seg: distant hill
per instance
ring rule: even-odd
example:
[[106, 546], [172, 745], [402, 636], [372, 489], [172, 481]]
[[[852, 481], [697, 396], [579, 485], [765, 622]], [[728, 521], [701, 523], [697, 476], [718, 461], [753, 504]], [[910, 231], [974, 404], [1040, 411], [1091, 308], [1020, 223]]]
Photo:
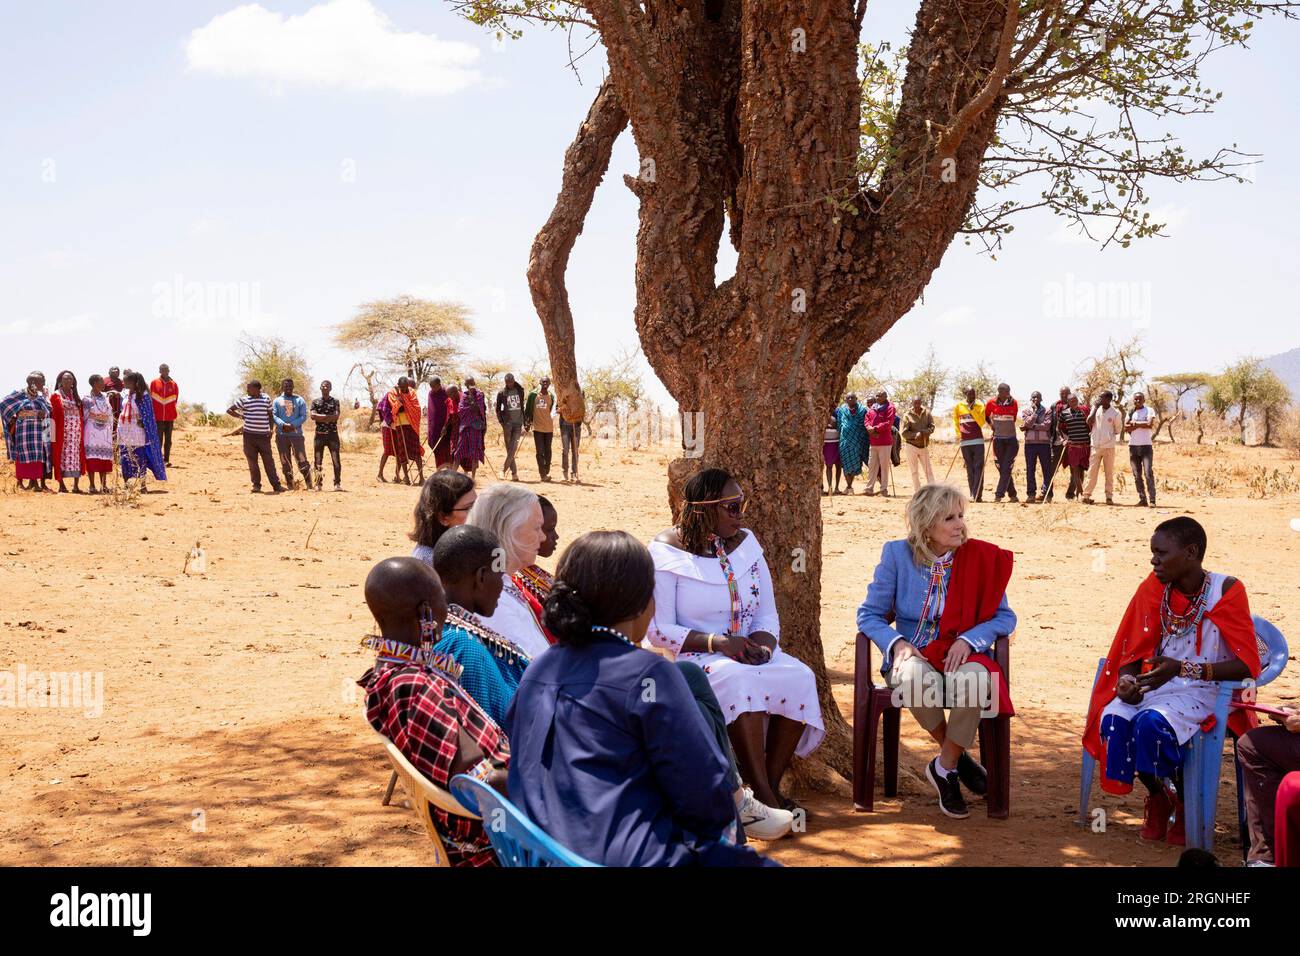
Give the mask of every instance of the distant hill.
[[1264, 365], [1273, 371], [1280, 377], [1290, 390], [1293, 399], [1300, 401], [1300, 348], [1296, 348], [1286, 352], [1264, 359]]

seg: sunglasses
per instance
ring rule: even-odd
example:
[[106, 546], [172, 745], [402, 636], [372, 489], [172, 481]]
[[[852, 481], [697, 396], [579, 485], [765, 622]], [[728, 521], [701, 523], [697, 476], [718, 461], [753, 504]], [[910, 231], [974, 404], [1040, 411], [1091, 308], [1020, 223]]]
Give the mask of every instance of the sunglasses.
[[748, 503], [746, 497], [742, 494], [733, 497], [701, 501], [693, 503], [695, 507], [703, 507], [709, 505], [721, 505], [728, 515], [735, 518], [739, 518], [746, 512]]

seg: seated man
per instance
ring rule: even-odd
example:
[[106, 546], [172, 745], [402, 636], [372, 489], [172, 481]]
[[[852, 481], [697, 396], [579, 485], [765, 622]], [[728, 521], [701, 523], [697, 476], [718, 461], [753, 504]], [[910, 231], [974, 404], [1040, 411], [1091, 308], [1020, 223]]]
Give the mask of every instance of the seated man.
[[494, 613], [503, 588], [502, 575], [492, 567], [500, 548], [496, 535], [483, 527], [460, 525], [449, 529], [440, 537], [433, 550], [433, 565], [444, 587], [448, 603], [447, 622], [434, 649], [455, 661], [460, 666], [460, 684], [493, 721], [500, 725], [531, 657], [511, 641], [484, 624], [480, 616], [489, 617]]
[[[1092, 694], [1083, 745], [1100, 763], [1102, 788], [1111, 793], [1129, 793], [1135, 773], [1148, 792], [1141, 838], [1185, 845], [1181, 750], [1212, 712], [1219, 682], [1259, 676], [1260, 664], [1253, 623], [1244, 586], [1236, 578], [1202, 569], [1208, 539], [1202, 526], [1190, 517], [1180, 516], [1158, 524], [1150, 542], [1153, 572], [1142, 584], [1131, 601]], [[1234, 710], [1229, 719], [1230, 729], [1240, 734], [1254, 724], [1252, 713]], [[1162, 780], [1173, 778], [1176, 792], [1170, 793]]]
[[1249, 843], [1246, 866], [1300, 866], [1300, 711], [1285, 707], [1286, 717], [1272, 717], [1280, 726], [1268, 726], [1252, 729], [1239, 739], [1237, 754], [1243, 776]]
[[[366, 718], [373, 727], [393, 743], [422, 774], [446, 790], [452, 777], [465, 772], [504, 792], [509, 750], [505, 734], [459, 686], [455, 662], [434, 652], [431, 643], [442, 628], [448, 610], [443, 590], [432, 568], [411, 556], [383, 560], [368, 573], [364, 588], [366, 602], [380, 629], [380, 635], [366, 638], [362, 643], [376, 651], [376, 663], [357, 683], [366, 690]], [[480, 821], [457, 816], [432, 807], [435, 824], [453, 866], [492, 866], [496, 861]]]

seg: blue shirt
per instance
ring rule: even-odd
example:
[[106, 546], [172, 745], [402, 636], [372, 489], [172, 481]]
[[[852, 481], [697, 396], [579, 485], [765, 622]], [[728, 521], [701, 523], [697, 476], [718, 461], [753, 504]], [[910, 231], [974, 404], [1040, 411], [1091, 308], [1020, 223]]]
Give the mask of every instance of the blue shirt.
[[508, 707], [529, 662], [519, 649], [505, 641], [479, 637], [471, 633], [449, 616], [434, 650], [451, 656], [462, 666], [459, 684], [498, 726], [504, 726]]
[[503, 725], [510, 739], [509, 796], [529, 817], [557, 841], [587, 859], [608, 866], [681, 865], [732, 857], [725, 862], [759, 864], [762, 859], [746, 849], [718, 843], [736, 813], [727, 782], [728, 767], [677, 667], [658, 655], [630, 646], [609, 635], [582, 647], [555, 645], [536, 658], [524, 674]]
[[[289, 401], [282, 394], [274, 400], [272, 411], [277, 433], [283, 434], [285, 425], [294, 425], [294, 431], [290, 434], [302, 434], [302, 427], [307, 418], [307, 406], [305, 401], [300, 395], [295, 395]], [[287, 409], [291, 400], [292, 404], [292, 413]]]

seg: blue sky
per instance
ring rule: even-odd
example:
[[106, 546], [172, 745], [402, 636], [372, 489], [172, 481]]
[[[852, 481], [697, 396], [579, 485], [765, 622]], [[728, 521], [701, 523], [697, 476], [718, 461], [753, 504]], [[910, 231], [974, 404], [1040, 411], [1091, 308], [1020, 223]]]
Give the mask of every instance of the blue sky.
[[[562, 156], [602, 76], [599, 50], [570, 71], [563, 35], [532, 28], [523, 40], [500, 44], [435, 0], [264, 0], [261, 8], [232, 2], [127, 0], [104, 5], [50, 0], [37, 4], [6, 3], [0, 33], [0, 75], [7, 101], [0, 145], [0, 388], [18, 387], [27, 370], [71, 367], [81, 379], [112, 364], [151, 371], [167, 360], [186, 398], [219, 405], [232, 394], [237, 336], [278, 334], [306, 348], [318, 378], [341, 380], [352, 360], [330, 348], [330, 329], [366, 300], [404, 293], [461, 299], [477, 313], [472, 355], [526, 364], [545, 350], [524, 277], [529, 245], [556, 197]], [[950, 366], [985, 359], [1020, 392], [1054, 390], [1086, 356], [1140, 328], [1146, 336], [1149, 372], [1216, 367], [1239, 354], [1274, 354], [1299, 346], [1300, 250], [1293, 222], [1300, 197], [1294, 169], [1300, 146], [1293, 104], [1300, 87], [1300, 25], [1265, 20], [1249, 51], [1229, 51], [1211, 60], [1205, 78], [1225, 95], [1218, 113], [1178, 124], [1193, 153], [1232, 144], [1264, 155], [1249, 184], [1155, 184], [1152, 209], [1171, 222], [1170, 236], [1100, 253], [1047, 215], [1024, 218], [995, 262], [954, 243], [921, 303], [871, 350], [874, 367], [904, 375], [931, 341]], [[568, 272], [582, 365], [636, 342], [632, 316], [636, 206], [620, 177], [638, 166], [630, 135], [624, 134]], [[875, 2], [863, 36], [901, 42], [916, 5]], [[1081, 292], [1117, 295], [1129, 306], [1098, 317], [1074, 316], [1063, 335], [1059, 307]]]

